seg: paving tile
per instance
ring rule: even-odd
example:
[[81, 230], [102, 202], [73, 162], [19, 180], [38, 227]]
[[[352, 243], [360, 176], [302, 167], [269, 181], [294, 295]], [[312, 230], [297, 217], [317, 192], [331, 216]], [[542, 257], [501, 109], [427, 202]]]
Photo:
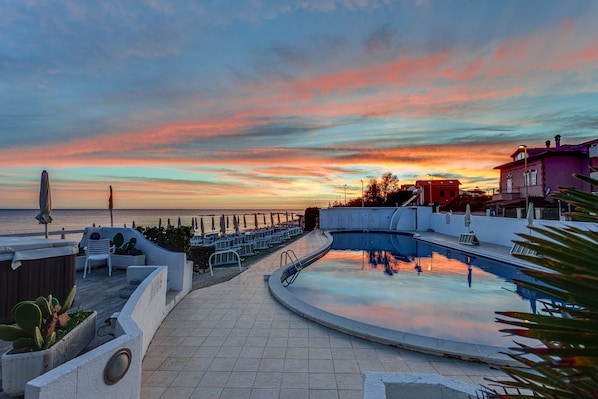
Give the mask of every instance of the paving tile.
[[198, 388], [199, 387], [224, 388], [230, 376], [231, 372], [222, 372], [208, 371], [204, 373], [202, 378], [198, 384]]
[[158, 370], [165, 370], [178, 371], [183, 369], [187, 363], [189, 359], [187, 358], [175, 358], [169, 357], [162, 362], [159, 367]]
[[168, 387], [164, 392], [160, 398], [169, 399], [189, 399], [194, 392], [194, 388], [188, 387]]
[[310, 389], [309, 392], [309, 398], [312, 399], [338, 399], [338, 391], [333, 389]]
[[203, 376], [204, 372], [198, 371], [182, 371], [178, 373], [178, 374], [171, 384], [172, 387], [191, 387], [195, 388]]
[[340, 360], [333, 360], [334, 369], [336, 373], [360, 373], [361, 371], [359, 364], [357, 360], [345, 359]]
[[251, 389], [249, 388], [234, 388], [230, 387], [232, 388], [224, 388], [220, 396], [220, 399], [249, 399], [251, 395]]
[[263, 357], [264, 349], [264, 347], [258, 346], [243, 346], [241, 351], [238, 356], [240, 358], [259, 358]]
[[226, 384], [226, 387], [239, 388], [249, 388], [253, 387], [253, 386], [257, 372], [250, 372], [240, 371], [238, 372], [231, 373], [229, 378]]
[[253, 386], [259, 388], [273, 388], [280, 389], [282, 384], [282, 378], [283, 372], [258, 372], [255, 377]]
[[309, 381], [309, 386], [310, 390], [313, 389], [337, 389], [336, 381], [334, 373], [318, 373], [310, 372], [308, 377]]
[[332, 353], [330, 348], [329, 347], [325, 347], [317, 348], [311, 347], [308, 349], [308, 353], [309, 359], [328, 359], [328, 360], [332, 359]]
[[223, 358], [214, 358], [210, 364], [208, 368], [209, 371], [217, 371], [221, 372], [226, 371], [231, 371], [234, 367], [237, 361], [237, 358], [227, 358], [221, 357]]
[[287, 357], [284, 363], [284, 372], [308, 372], [309, 370], [309, 364], [308, 359], [301, 359], [289, 358]]
[[358, 390], [362, 389], [363, 380], [361, 373], [336, 373], [335, 375], [337, 387], [342, 388], [348, 390]]
[[258, 371], [263, 372], [279, 372], [283, 370], [284, 366], [285, 358], [262, 358], [260, 364]]
[[361, 399], [363, 398], [363, 394], [362, 389], [356, 390], [342, 390], [338, 390], [339, 399]]
[[309, 389], [284, 388], [280, 389], [280, 394], [279, 399], [309, 399]]
[[154, 399], [160, 399], [160, 398], [166, 389], [166, 387], [159, 387], [143, 386], [141, 387], [140, 396], [141, 398]]
[[309, 381], [308, 372], [287, 372], [289, 373], [284, 372], [282, 379], [282, 386], [286, 388], [308, 388]]
[[178, 374], [178, 371], [166, 371], [156, 370], [147, 378], [146, 382], [146, 386], [155, 387], [168, 387], [174, 380]]
[[308, 360], [309, 364], [309, 372], [322, 373], [330, 373], [334, 372], [334, 369], [332, 360], [326, 359], [310, 359]]

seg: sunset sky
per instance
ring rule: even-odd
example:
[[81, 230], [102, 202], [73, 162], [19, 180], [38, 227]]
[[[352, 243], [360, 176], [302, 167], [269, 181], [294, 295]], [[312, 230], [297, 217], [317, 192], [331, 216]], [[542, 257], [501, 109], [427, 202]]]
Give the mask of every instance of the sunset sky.
[[362, 183], [392, 171], [404, 184], [427, 178], [458, 178], [465, 188], [498, 188], [496, 166], [506, 162], [520, 143], [539, 148], [560, 133], [564, 145], [598, 138], [598, 1], [295, 0], [199, 1], [118, 0], [101, 1], [49, 0], [0, 0], [0, 208], [37, 208], [41, 171], [49, 171], [54, 208], [107, 208], [109, 186], [114, 187], [114, 208], [248, 208], [299, 209], [311, 206], [324, 207], [335, 201], [360, 197]]

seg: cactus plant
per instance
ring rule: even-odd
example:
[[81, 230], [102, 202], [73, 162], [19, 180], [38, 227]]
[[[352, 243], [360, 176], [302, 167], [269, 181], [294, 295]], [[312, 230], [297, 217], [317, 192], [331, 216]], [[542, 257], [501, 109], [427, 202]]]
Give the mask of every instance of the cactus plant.
[[70, 319], [67, 311], [72, 305], [76, 292], [76, 286], [73, 286], [62, 306], [57, 299], [50, 294], [47, 298], [40, 296], [34, 301], [23, 301], [18, 303], [13, 307], [12, 312], [16, 325], [0, 325], [0, 339], [6, 341], [11, 341], [13, 344], [13, 353], [29, 352], [46, 349], [53, 345], [57, 339], [58, 333], [66, 328]]
[[113, 238], [113, 243], [115, 247], [115, 254], [124, 255], [141, 255], [143, 252], [135, 247], [137, 241], [135, 237], [130, 238], [128, 242], [125, 243], [125, 240], [123, 234], [119, 232]]

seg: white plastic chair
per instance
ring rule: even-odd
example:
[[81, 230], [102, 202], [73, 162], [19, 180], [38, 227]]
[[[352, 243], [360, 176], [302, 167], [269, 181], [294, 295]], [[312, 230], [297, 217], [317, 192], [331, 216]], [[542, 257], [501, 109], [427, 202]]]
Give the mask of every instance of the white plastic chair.
[[111, 276], [112, 267], [111, 260], [111, 255], [114, 251], [115, 247], [110, 245], [110, 239], [100, 239], [98, 240], [89, 240], [86, 249], [86, 260], [84, 268], [83, 278], [86, 278], [87, 270], [89, 266], [89, 271], [91, 274], [91, 266], [89, 265], [89, 261], [106, 260], [107, 262], [109, 272], [109, 276]]

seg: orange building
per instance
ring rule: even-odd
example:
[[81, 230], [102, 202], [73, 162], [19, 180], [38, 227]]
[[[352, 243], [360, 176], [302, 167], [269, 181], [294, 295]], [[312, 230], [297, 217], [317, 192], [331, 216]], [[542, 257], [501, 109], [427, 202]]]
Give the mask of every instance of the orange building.
[[420, 204], [438, 203], [439, 205], [443, 205], [449, 203], [455, 198], [459, 196], [459, 187], [461, 183], [457, 179], [435, 180], [416, 180], [415, 187], [421, 189]]

